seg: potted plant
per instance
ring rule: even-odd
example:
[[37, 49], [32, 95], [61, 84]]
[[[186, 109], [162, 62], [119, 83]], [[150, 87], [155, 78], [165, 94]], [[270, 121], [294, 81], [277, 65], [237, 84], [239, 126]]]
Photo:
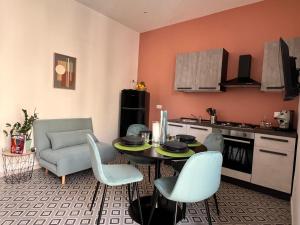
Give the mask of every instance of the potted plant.
[[7, 123], [6, 122], [6, 126], [9, 130], [10, 127], [10, 131], [4, 130], [3, 131], [6, 136], [8, 136], [10, 135], [11, 137], [15, 135], [24, 135], [26, 139], [26, 150], [30, 148], [32, 140], [31, 138], [32, 128], [33, 122], [38, 119], [37, 113], [34, 111], [33, 115], [29, 116], [26, 109], [22, 109], [22, 111], [24, 115], [24, 120], [22, 124], [19, 122], [13, 123], [15, 124]]

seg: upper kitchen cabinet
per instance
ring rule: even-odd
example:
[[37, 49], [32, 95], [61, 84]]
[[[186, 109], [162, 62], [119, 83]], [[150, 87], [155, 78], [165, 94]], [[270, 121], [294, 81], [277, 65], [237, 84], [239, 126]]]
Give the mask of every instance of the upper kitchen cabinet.
[[220, 83], [226, 79], [228, 59], [228, 52], [224, 49], [214, 49], [212, 50], [190, 53], [178, 54], [176, 57], [175, 87], [175, 90], [179, 91], [192, 92], [216, 92], [221, 91]]
[[[269, 42], [265, 44], [264, 50], [263, 67], [262, 71], [261, 90], [264, 91], [282, 91], [284, 87], [284, 80], [282, 72], [282, 68], [281, 57], [279, 46], [279, 41], [272, 41], [274, 42]], [[286, 41], [289, 47], [289, 51], [291, 56], [297, 57], [296, 65], [298, 69], [300, 66], [300, 38], [293, 38]]]

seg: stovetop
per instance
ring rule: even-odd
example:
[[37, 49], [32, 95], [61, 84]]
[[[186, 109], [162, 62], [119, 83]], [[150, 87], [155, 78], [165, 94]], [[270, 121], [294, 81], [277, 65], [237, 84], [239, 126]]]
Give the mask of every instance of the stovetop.
[[213, 125], [227, 128], [231, 128], [248, 129], [253, 129], [258, 126], [255, 125], [246, 123], [230, 122], [223, 121], [219, 121], [215, 124]]

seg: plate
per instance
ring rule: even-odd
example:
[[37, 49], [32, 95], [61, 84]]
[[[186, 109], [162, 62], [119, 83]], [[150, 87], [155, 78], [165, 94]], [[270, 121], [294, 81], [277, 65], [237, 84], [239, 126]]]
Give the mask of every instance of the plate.
[[181, 142], [185, 142], [183, 143], [189, 144], [194, 143], [196, 140], [195, 136], [182, 134], [178, 134], [180, 135], [176, 135], [176, 139], [177, 137], [180, 141]]
[[138, 136], [132, 136], [134, 135], [130, 136], [121, 137], [120, 140], [121, 145], [126, 146], [140, 146], [144, 144], [144, 142], [142, 138]]
[[188, 145], [186, 143], [175, 141], [170, 141], [168, 142], [167, 142], [163, 145], [160, 147], [164, 150], [172, 153], [184, 153], [188, 151], [189, 149], [188, 150]]

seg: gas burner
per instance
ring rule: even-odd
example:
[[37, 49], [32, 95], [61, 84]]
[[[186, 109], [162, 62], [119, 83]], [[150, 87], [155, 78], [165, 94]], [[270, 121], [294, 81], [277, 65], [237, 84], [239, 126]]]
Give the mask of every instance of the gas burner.
[[253, 129], [255, 126], [251, 124], [244, 123], [228, 122], [221, 122], [216, 125], [227, 127], [237, 128], [244, 129]]

